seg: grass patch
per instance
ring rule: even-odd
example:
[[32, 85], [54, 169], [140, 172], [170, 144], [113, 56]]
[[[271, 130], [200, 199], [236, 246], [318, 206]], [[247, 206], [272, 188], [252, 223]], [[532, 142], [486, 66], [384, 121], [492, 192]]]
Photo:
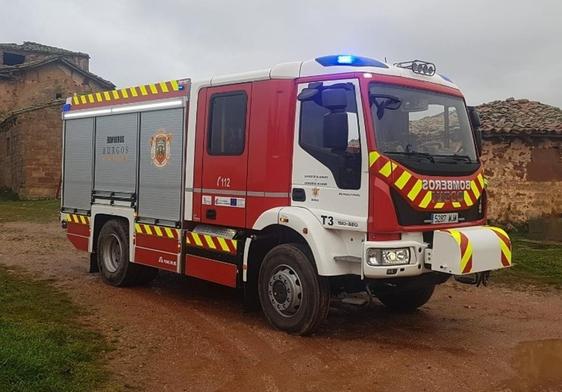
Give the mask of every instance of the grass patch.
[[0, 390], [13, 392], [26, 391], [87, 391], [102, 388], [109, 376], [102, 366], [101, 357], [109, 348], [103, 337], [79, 324], [78, 317], [83, 313], [64, 293], [43, 281], [34, 281], [0, 266]]
[[558, 288], [562, 288], [562, 244], [544, 243], [527, 240], [522, 234], [511, 234], [513, 249], [513, 262], [514, 266], [508, 269], [495, 273], [493, 279], [498, 282], [512, 285], [523, 284], [546, 285]]
[[28, 201], [20, 200], [8, 201], [0, 199], [0, 223], [3, 223], [17, 221], [26, 221], [44, 223], [55, 220], [59, 217], [60, 200], [42, 200]]

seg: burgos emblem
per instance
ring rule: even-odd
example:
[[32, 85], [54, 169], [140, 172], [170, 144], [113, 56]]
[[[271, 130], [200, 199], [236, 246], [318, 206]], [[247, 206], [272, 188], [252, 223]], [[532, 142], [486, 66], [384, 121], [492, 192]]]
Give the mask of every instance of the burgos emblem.
[[152, 161], [155, 166], [161, 168], [166, 166], [170, 158], [171, 151], [171, 147], [172, 135], [160, 129], [150, 138], [151, 156]]

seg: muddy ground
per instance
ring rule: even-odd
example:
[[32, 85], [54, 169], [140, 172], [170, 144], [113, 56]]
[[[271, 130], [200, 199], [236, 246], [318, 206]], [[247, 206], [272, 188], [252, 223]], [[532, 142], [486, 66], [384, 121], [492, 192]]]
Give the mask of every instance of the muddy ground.
[[388, 312], [377, 302], [365, 308], [341, 307], [333, 308], [321, 329], [312, 337], [295, 337], [271, 329], [260, 313], [244, 313], [240, 295], [234, 290], [171, 274], [163, 274], [149, 287], [118, 289], [103, 284], [97, 274], [88, 274], [88, 255], [74, 250], [57, 223], [43, 224], [11, 223], [0, 225], [0, 264], [19, 266], [44, 278], [51, 278], [79, 303], [92, 310], [85, 322], [104, 333], [117, 348], [107, 356], [107, 365], [117, 381], [127, 389], [154, 391], [499, 391], [562, 391], [562, 297], [558, 291], [516, 290], [494, 286], [479, 289], [450, 282], [438, 288], [432, 300], [418, 312], [407, 315]]

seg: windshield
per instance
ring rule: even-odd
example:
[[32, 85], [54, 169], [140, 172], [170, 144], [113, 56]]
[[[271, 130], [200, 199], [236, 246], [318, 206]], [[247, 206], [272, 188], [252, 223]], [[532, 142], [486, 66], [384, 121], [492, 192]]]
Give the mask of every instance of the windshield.
[[402, 156], [442, 163], [457, 163], [461, 162], [476, 163], [477, 159], [476, 151], [464, 101], [458, 97], [423, 90], [377, 83], [371, 83], [369, 88], [371, 112], [375, 126], [375, 133], [377, 148], [380, 152], [395, 157]]

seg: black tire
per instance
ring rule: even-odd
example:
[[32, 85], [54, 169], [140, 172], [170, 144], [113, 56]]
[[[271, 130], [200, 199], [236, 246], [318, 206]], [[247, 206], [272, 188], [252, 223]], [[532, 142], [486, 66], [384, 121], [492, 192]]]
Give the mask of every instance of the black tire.
[[99, 233], [96, 250], [98, 267], [103, 281], [108, 284], [119, 287], [130, 286], [147, 283], [156, 277], [158, 270], [153, 268], [132, 263], [129, 262], [129, 237], [126, 224], [120, 220], [110, 220], [104, 224]]
[[327, 316], [329, 308], [330, 298], [329, 282], [327, 278], [319, 276], [313, 264], [312, 256], [306, 247], [300, 244], [284, 244], [275, 247], [266, 255], [260, 267], [258, 281], [259, 298], [263, 312], [271, 325], [278, 329], [297, 335], [307, 335], [315, 331], [320, 324]]
[[377, 293], [377, 298], [389, 309], [402, 312], [411, 312], [427, 303], [431, 297], [435, 289], [435, 285], [431, 285], [413, 289], [401, 290], [395, 292], [391, 291], [386, 291], [382, 293]]

